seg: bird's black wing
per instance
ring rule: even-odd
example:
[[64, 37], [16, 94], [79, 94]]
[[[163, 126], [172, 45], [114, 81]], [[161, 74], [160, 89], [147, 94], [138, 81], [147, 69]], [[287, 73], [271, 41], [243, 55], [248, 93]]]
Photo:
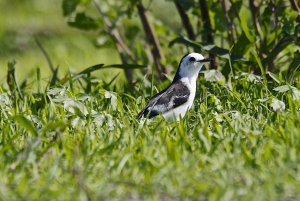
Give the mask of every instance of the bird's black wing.
[[187, 102], [190, 94], [190, 91], [186, 85], [179, 80], [175, 82], [174, 82], [168, 87], [153, 97], [152, 97], [148, 103], [137, 116], [137, 119], [144, 117], [152, 118], [160, 114], [160, 113], [164, 113], [183, 104], [183, 103]]

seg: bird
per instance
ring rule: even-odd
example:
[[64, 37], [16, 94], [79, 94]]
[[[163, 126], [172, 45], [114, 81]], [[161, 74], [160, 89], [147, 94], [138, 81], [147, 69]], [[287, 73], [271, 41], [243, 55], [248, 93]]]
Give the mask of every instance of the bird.
[[160, 115], [161, 114], [169, 121], [177, 121], [184, 117], [186, 113], [191, 107], [194, 101], [196, 92], [196, 83], [198, 76], [199, 72], [205, 63], [209, 62], [213, 59], [206, 58], [198, 53], [193, 52], [185, 55], [183, 57], [179, 63], [178, 68], [173, 80], [169, 86], [151, 98], [143, 109], [138, 113], [137, 118], [139, 120], [142, 118], [146, 118], [151, 119]]

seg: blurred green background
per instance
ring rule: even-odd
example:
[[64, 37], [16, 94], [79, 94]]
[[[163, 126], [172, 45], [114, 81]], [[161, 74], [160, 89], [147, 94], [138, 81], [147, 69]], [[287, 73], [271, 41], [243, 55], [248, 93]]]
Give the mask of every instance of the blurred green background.
[[[84, 31], [68, 26], [67, 21], [63, 15], [61, 0], [50, 0], [46, 1], [34, 0], [2, 0], [0, 3], [0, 65], [1, 72], [0, 77], [1, 84], [5, 84], [7, 63], [13, 60], [17, 61], [16, 68], [16, 75], [19, 80], [30, 79], [34, 79], [37, 66], [41, 69], [42, 78], [47, 82], [51, 76], [51, 71], [44, 56], [34, 40], [34, 36], [38, 36], [43, 46], [47, 51], [55, 67], [59, 66], [59, 75], [65, 75], [67, 71], [76, 72], [92, 65], [101, 63], [110, 64], [120, 63], [120, 59], [116, 50], [113, 46], [106, 46], [100, 48], [96, 46], [98, 31]], [[155, 0], [151, 2], [151, 6], [153, 6], [152, 13], [164, 23], [172, 24], [173, 29], [177, 31], [182, 31], [179, 17], [172, 2]], [[114, 69], [103, 70], [96, 75], [105, 80], [105, 79], [121, 72], [121, 79], [123, 71]], [[91, 6], [91, 13], [96, 9]]]
[[[7, 62], [13, 60], [17, 60], [16, 69], [16, 75], [20, 81], [26, 78], [34, 78], [34, 72], [37, 67], [41, 68], [42, 79], [51, 77], [50, 69], [45, 58], [38, 47], [34, 40], [34, 35], [37, 35], [50, 56], [52, 61], [55, 66], [60, 66], [60, 74], [65, 74], [66, 71], [76, 71], [98, 63], [119, 63], [119, 58], [115, 50], [111, 48], [97, 48], [94, 44], [94, 40], [97, 32], [82, 31], [68, 26], [62, 14], [61, 1], [55, 0], [42, 1], [38, 0], [2, 0], [0, 3], [0, 66], [1, 71], [0, 78], [2, 83], [5, 81]], [[102, 71], [100, 76], [107, 73]]]
[[[211, 23], [210, 27], [206, 26], [200, 6], [198, 1], [145, 0], [143, 3], [154, 31], [157, 36], [162, 50], [163, 58], [158, 59], [167, 70], [168, 76], [173, 74], [182, 55], [190, 51], [199, 51], [205, 55], [213, 56], [216, 62], [214, 68], [222, 69], [226, 77], [229, 73], [229, 52], [243, 57], [246, 60], [232, 61], [233, 71], [253, 72], [259, 75], [269, 71], [283, 74], [283, 77], [297, 71], [299, 64], [299, 29], [297, 13], [289, 1], [279, 0], [272, 5], [272, 1], [254, 1], [259, 4], [252, 12], [248, 1], [237, 0], [233, 1], [207, 1], [207, 10]], [[42, 79], [46, 82], [51, 78], [51, 71], [44, 56], [34, 40], [34, 36], [38, 37], [43, 46], [47, 51], [55, 67], [59, 66], [59, 77], [65, 76], [68, 71], [77, 72], [90, 66], [101, 63], [108, 64], [115, 64], [122, 63], [114, 43], [107, 32], [105, 34], [103, 19], [91, 1], [87, 0], [77, 1], [75, 8], [63, 17], [62, 0], [50, 0], [46, 1], [32, 0], [1, 0], [0, 5], [0, 67], [1, 71], [0, 78], [1, 84], [5, 84], [7, 62], [16, 60], [16, 72], [17, 80], [21, 82], [25, 78], [30, 81], [34, 80], [36, 76], [35, 70], [40, 67]], [[127, 1], [98, 1], [105, 14], [116, 26], [126, 44], [136, 58], [132, 63], [146, 64], [150, 67], [155, 65], [151, 53], [152, 43], [148, 41], [136, 6], [137, 0], [129, 0]], [[109, 81], [113, 77], [119, 73], [118, 81], [125, 80], [123, 71], [116, 69], [96, 71], [94, 75], [105, 81]], [[84, 14], [99, 24], [93, 30], [91, 25], [87, 31], [78, 26], [80, 22], [73, 19], [76, 15]], [[195, 39], [188, 36], [177, 8], [176, 2], [180, 5], [189, 19], [195, 34]], [[180, 41], [182, 36], [196, 42], [197, 48], [187, 41]], [[230, 39], [229, 23], [232, 23], [232, 39]], [[219, 2], [228, 2], [227, 8], [221, 6]], [[173, 47], [169, 46], [175, 39], [179, 39]], [[256, 21], [252, 19], [255, 11], [257, 16]], [[66, 4], [73, 4], [73, 1], [65, 0]], [[70, 19], [74, 21], [73, 27], [69, 25]], [[214, 38], [211, 40], [206, 39], [209, 34]], [[145, 71], [139, 74], [139, 78], [145, 75]], [[152, 69], [148, 68], [148, 73], [152, 74]], [[213, 46], [217, 49], [209, 49]]]

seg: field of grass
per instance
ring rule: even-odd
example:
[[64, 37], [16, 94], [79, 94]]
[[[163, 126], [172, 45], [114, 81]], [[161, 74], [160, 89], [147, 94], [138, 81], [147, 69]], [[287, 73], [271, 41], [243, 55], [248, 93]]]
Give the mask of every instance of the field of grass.
[[39, 93], [23, 92], [22, 98], [16, 91], [13, 95], [1, 87], [0, 104], [1, 108], [0, 129], [1, 133], [0, 148], [1, 152], [0, 165], [0, 200], [216, 200], [298, 200], [300, 196], [300, 157], [300, 137], [299, 90], [271, 82], [267, 83], [260, 78], [249, 74], [240, 74], [225, 83], [214, 81], [213, 77], [200, 77], [198, 84], [198, 94], [195, 104], [186, 117], [179, 122], [168, 123], [162, 117], [149, 121], [137, 121], [135, 116], [145, 103], [145, 98], [156, 92], [148, 82], [141, 80], [133, 86], [127, 86], [123, 89], [118, 89], [114, 83], [110, 85], [96, 81], [92, 82], [91, 91], [87, 92], [81, 78], [72, 80], [60, 86]]
[[[75, 76], [75, 73], [89, 66], [100, 63], [109, 64], [120, 62], [116, 50], [107, 48], [101, 49], [96, 48], [90, 39], [93, 33], [74, 30], [67, 26], [62, 16], [60, 5], [56, 5], [50, 1], [42, 3], [38, 0], [24, 1], [12, 0], [0, 2], [0, 18], [0, 67], [0, 173], [0, 200], [132, 200], [174, 201], [185, 200], [233, 201], [248, 200], [262, 201], [269, 200], [292, 201], [300, 200], [300, 93], [299, 74], [292, 73], [293, 79], [287, 79], [281, 74], [262, 77], [247, 73], [238, 72], [226, 78], [217, 71], [200, 71], [197, 87], [197, 93], [194, 105], [185, 117], [178, 122], [167, 122], [162, 116], [152, 120], [137, 120], [136, 115], [146, 103], [149, 97], [161, 90], [172, 81], [168, 80], [161, 82], [152, 79], [150, 74], [144, 77], [139, 73], [132, 84], [125, 83], [122, 69], [104, 69]], [[57, 83], [49, 88], [52, 74], [43, 55], [33, 40], [33, 35], [37, 35], [49, 54], [55, 66], [60, 65]], [[14, 59], [18, 62], [15, 66], [16, 79], [11, 73], [7, 82], [7, 62]], [[168, 15], [167, 11], [159, 15]], [[179, 55], [174, 55], [179, 62]]]

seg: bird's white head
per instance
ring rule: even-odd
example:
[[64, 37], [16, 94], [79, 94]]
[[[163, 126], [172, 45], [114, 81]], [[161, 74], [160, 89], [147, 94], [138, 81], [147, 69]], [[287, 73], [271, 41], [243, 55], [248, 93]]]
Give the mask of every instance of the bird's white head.
[[199, 72], [205, 63], [212, 61], [210, 60], [212, 59], [204, 58], [201, 54], [197, 53], [188, 53], [190, 54], [186, 54], [181, 60], [179, 64], [179, 67], [177, 71], [176, 76], [179, 78], [185, 78], [185, 77], [189, 79], [193, 78], [197, 78]]

